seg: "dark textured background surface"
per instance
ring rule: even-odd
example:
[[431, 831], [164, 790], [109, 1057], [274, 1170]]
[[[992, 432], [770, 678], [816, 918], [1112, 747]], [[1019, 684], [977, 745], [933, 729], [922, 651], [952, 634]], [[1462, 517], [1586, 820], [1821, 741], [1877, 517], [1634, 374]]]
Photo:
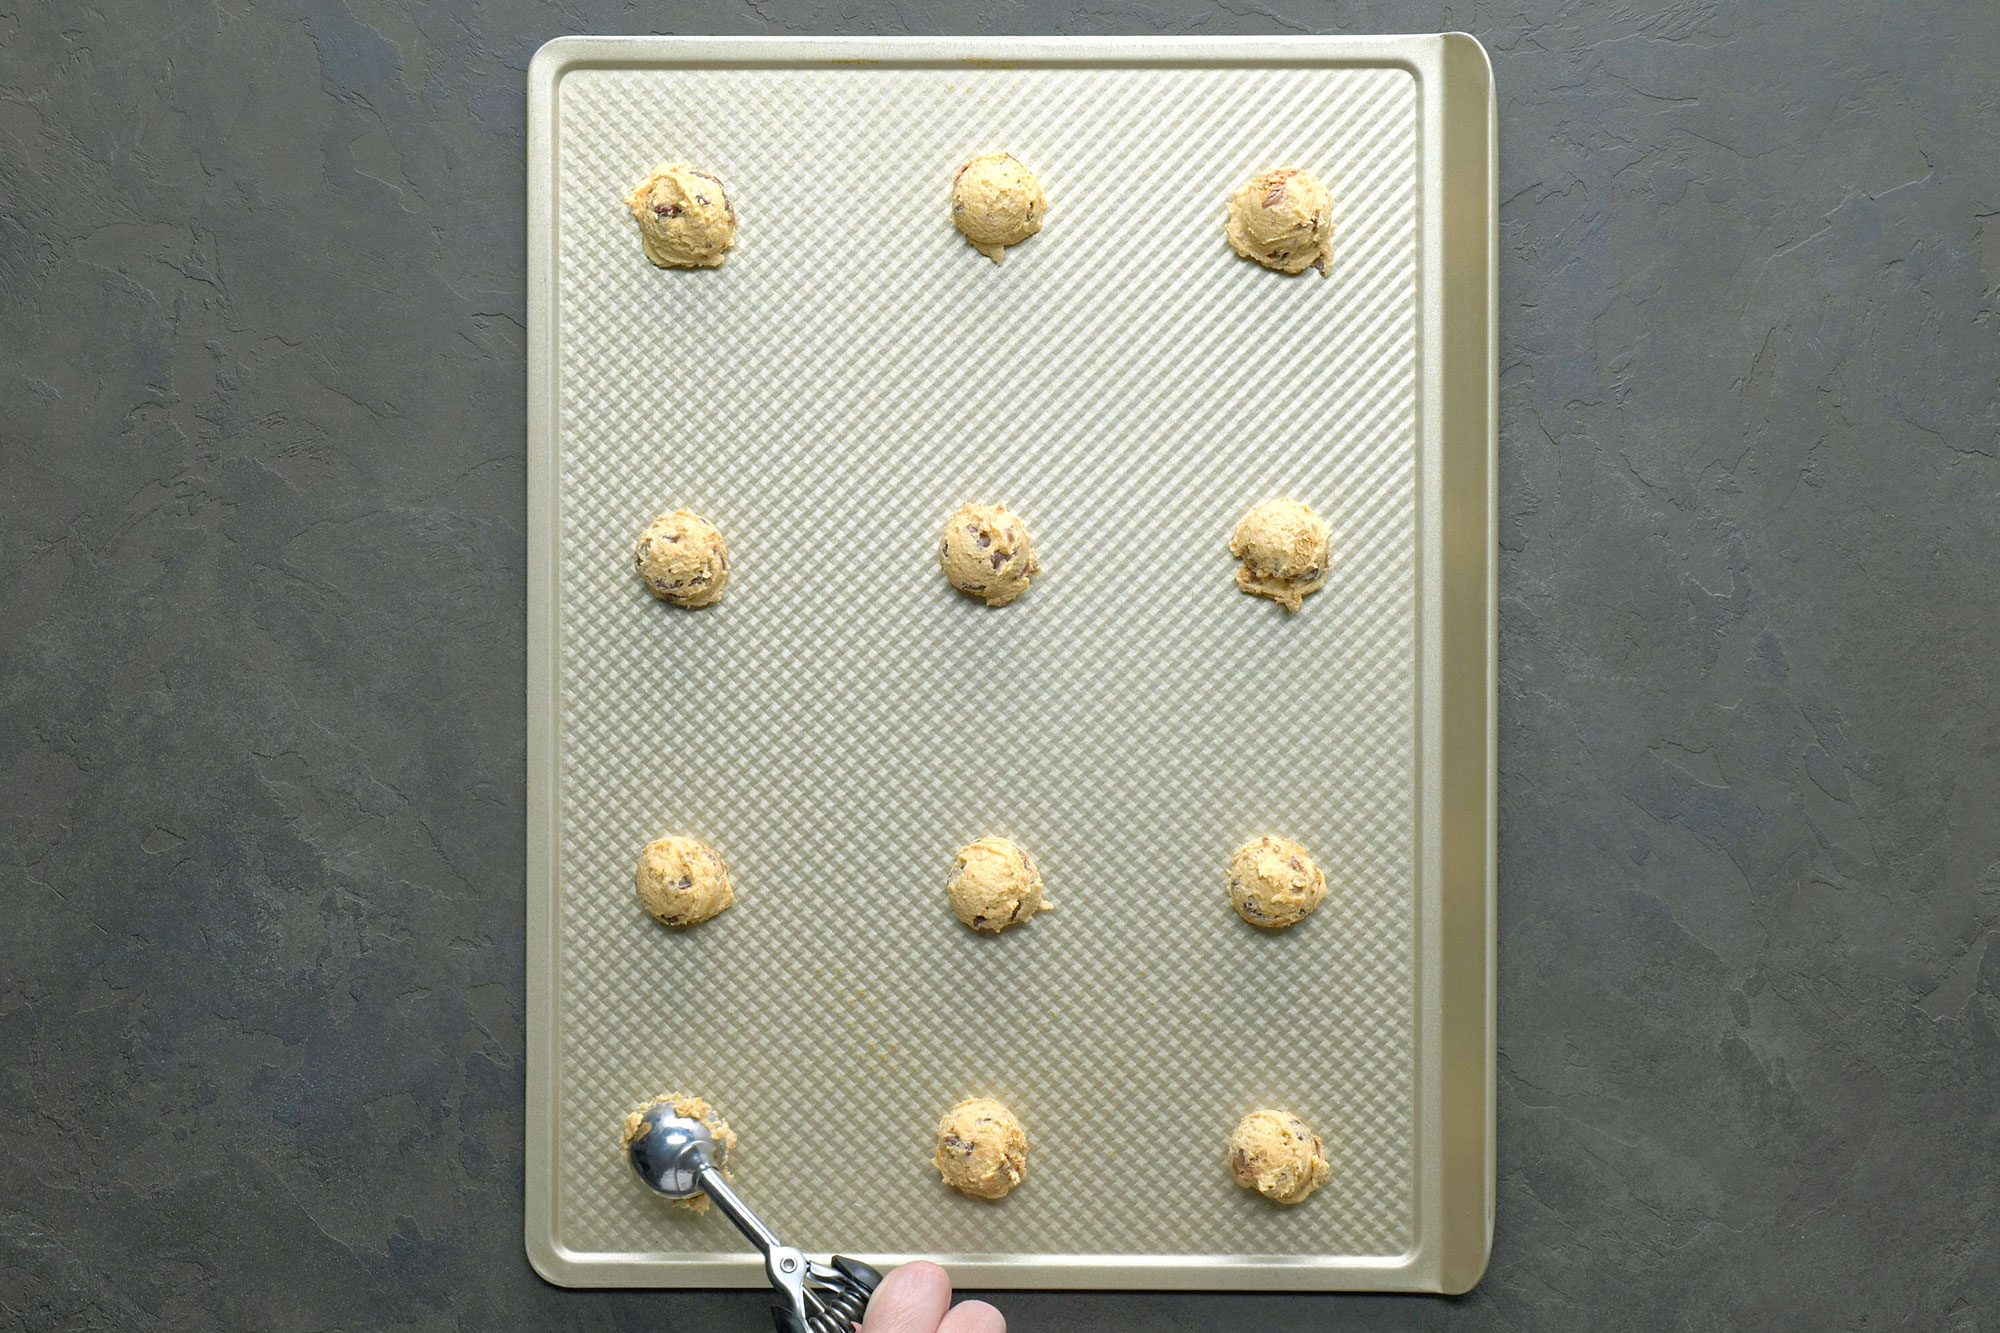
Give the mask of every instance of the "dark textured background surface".
[[761, 1297], [556, 1291], [522, 1257], [524, 68], [540, 42], [565, 32], [1234, 32], [1471, 30], [1493, 51], [1502, 120], [1502, 746], [1499, 1237], [1486, 1282], [1463, 1300], [1003, 1295], [1016, 1328], [1990, 1329], [2000, 1324], [2000, 555], [2000, 4], [1304, 2], [612, 4], [0, 0], [0, 1244], [0, 1325], [31, 1329], [767, 1328]]

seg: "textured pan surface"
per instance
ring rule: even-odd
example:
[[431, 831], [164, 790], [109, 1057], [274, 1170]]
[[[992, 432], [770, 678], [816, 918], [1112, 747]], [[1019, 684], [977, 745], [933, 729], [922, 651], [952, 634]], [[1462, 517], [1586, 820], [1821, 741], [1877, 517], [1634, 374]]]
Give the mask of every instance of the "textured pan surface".
[[[754, 1281], [744, 1246], [722, 1221], [668, 1215], [634, 1183], [617, 1154], [617, 1122], [631, 1102], [668, 1087], [707, 1095], [740, 1132], [739, 1185], [781, 1235], [808, 1250], [979, 1257], [992, 1278], [1062, 1285], [1064, 1262], [1129, 1267], [1132, 1286], [1180, 1261], [1286, 1268], [1396, 1264], [1418, 1241], [1421, 283], [1419, 79], [1397, 66], [864, 67], [776, 62], [681, 68], [572, 67], [555, 84], [553, 211], [553, 512], [536, 516], [549, 561], [556, 734], [550, 755], [549, 1022], [550, 1241], [581, 1281]], [[1330, 182], [1340, 209], [1333, 276], [1286, 278], [1235, 259], [1221, 236], [1224, 197], [1247, 174], [1281, 163], [1309, 166]], [[663, 272], [645, 263], [621, 197], [655, 162], [682, 157], [722, 176], [742, 217], [737, 247], [719, 271]], [[1335, 532], [1331, 581], [1296, 617], [1235, 591], [1225, 541], [1243, 510], [1273, 493], [1309, 499]], [[1018, 604], [993, 611], [955, 596], [938, 576], [933, 545], [945, 514], [970, 499], [1005, 501], [1029, 522], [1047, 572]], [[967, 248], [945, 219], [951, 171], [987, 147], [1009, 148], [1041, 175], [1051, 201], [1045, 229], [996, 267]], [[928, 1165], [937, 1114], [968, 1094], [1003, 1098], [1033, 1138], [1029, 1181], [998, 1207], [955, 1197]], [[1328, 1139], [1332, 1179], [1305, 1207], [1277, 1210], [1230, 1184], [1222, 1146], [1238, 1114], [1261, 1104], [1295, 1109]], [[996, 939], [956, 925], [941, 889], [956, 846], [988, 832], [1015, 837], [1041, 861], [1057, 910]], [[733, 583], [718, 608], [680, 613], [650, 600], [630, 569], [631, 540], [654, 512], [686, 506], [713, 518], [731, 541]], [[1235, 919], [1221, 890], [1230, 849], [1264, 831], [1298, 838], [1321, 858], [1333, 886], [1326, 908], [1293, 932], [1266, 936]], [[669, 935], [642, 916], [630, 886], [636, 849], [667, 831], [709, 840], [733, 866], [737, 906], [697, 931]]]

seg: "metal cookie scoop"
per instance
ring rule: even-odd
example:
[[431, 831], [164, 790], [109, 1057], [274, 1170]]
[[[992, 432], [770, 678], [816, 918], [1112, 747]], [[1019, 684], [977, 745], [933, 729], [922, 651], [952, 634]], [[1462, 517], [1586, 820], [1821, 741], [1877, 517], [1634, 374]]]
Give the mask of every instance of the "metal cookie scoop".
[[870, 1266], [842, 1256], [832, 1256], [829, 1264], [810, 1260], [800, 1250], [783, 1244], [720, 1176], [725, 1152], [701, 1122], [674, 1114], [667, 1104], [655, 1104], [644, 1110], [644, 1131], [629, 1142], [628, 1158], [645, 1185], [672, 1199], [685, 1199], [704, 1192], [764, 1255], [768, 1279], [785, 1300], [771, 1308], [778, 1333], [849, 1333], [858, 1326], [881, 1275]]

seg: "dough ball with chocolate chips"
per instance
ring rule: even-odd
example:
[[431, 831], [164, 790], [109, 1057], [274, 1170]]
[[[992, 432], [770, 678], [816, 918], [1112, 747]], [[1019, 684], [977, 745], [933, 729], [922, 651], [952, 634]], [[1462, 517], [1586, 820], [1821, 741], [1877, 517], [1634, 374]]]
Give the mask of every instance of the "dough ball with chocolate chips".
[[1029, 1142], [1020, 1121], [1004, 1104], [988, 1098], [974, 1098], [959, 1102], [944, 1114], [938, 1127], [934, 1164], [944, 1182], [965, 1195], [991, 1200], [1001, 1199], [1024, 1180]]
[[1330, 557], [1328, 525], [1306, 503], [1279, 497], [1256, 505], [1238, 524], [1229, 543], [1230, 552], [1242, 563], [1236, 572], [1237, 586], [1246, 593], [1275, 600], [1289, 612], [1299, 611], [1305, 598], [1320, 590], [1325, 584]]
[[1261, 173], [1238, 187], [1229, 200], [1226, 227], [1228, 241], [1237, 254], [1276, 271], [1294, 274], [1315, 266], [1324, 277], [1331, 266], [1333, 239], [1333, 206], [1328, 188], [1309, 172], [1291, 167]]
[[[629, 1150], [632, 1143], [644, 1133], [647, 1112], [656, 1106], [666, 1105], [677, 1116], [698, 1121], [709, 1130], [718, 1151], [716, 1165], [725, 1181], [733, 1180], [727, 1164], [736, 1146], [737, 1135], [705, 1099], [678, 1093], [665, 1093], [643, 1102], [625, 1117], [621, 1138], [621, 1148]], [[710, 1201], [706, 1193], [697, 1193], [685, 1199], [672, 1199], [656, 1194], [652, 1196], [672, 1206], [699, 1214], [708, 1212]]]
[[1330, 1167], [1321, 1140], [1296, 1115], [1280, 1110], [1257, 1109], [1244, 1116], [1229, 1139], [1229, 1163], [1236, 1183], [1282, 1205], [1302, 1203], [1326, 1180]]
[[955, 871], [947, 889], [956, 916], [963, 924], [979, 932], [996, 933], [1054, 907], [1044, 898], [1044, 883], [1030, 854], [1007, 838], [983, 836], [958, 852]]
[[949, 518], [941, 536], [940, 561], [945, 576], [955, 588], [994, 607], [1005, 606], [1021, 595], [1041, 569], [1024, 522], [1004, 505], [965, 504]]
[[1042, 187], [1035, 174], [1008, 152], [990, 152], [974, 157], [959, 168], [954, 178], [952, 197], [952, 219], [955, 226], [980, 253], [997, 263], [1003, 262], [1006, 248], [1039, 232], [1048, 204]]
[[636, 875], [637, 895], [646, 912], [664, 925], [677, 928], [695, 925], [713, 918], [733, 904], [733, 892], [729, 872], [719, 852], [692, 837], [667, 836], [648, 843], [640, 852]]
[[1293, 926], [1311, 914], [1325, 898], [1328, 883], [1322, 870], [1302, 846], [1288, 839], [1264, 836], [1240, 846], [1231, 858], [1227, 880], [1228, 895], [1233, 908], [1247, 923], [1275, 931]]
[[729, 564], [725, 542], [719, 530], [704, 517], [684, 509], [655, 517], [636, 543], [636, 567], [651, 594], [676, 606], [693, 609], [710, 606], [722, 598], [729, 578]]
[[683, 163], [662, 164], [630, 192], [625, 203], [640, 227], [645, 257], [661, 268], [719, 267], [734, 242], [737, 223], [736, 211], [719, 177]]

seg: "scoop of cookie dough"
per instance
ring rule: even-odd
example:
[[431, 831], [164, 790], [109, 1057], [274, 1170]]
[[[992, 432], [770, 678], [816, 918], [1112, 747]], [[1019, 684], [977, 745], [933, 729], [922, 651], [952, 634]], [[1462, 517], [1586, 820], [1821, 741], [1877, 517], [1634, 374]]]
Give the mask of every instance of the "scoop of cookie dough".
[[1006, 1106], [992, 1099], [974, 1098], [959, 1102], [943, 1115], [938, 1127], [934, 1163], [944, 1182], [964, 1194], [991, 1200], [1001, 1199], [1022, 1182], [1025, 1176], [1028, 1139], [1020, 1122]]
[[996, 933], [1054, 906], [1045, 899], [1043, 882], [1030, 855], [1009, 839], [985, 836], [962, 848], [957, 855], [955, 872], [947, 890], [957, 919], [977, 931]]
[[[736, 1146], [736, 1134], [705, 1099], [678, 1093], [666, 1093], [652, 1098], [636, 1107], [624, 1120], [620, 1146], [626, 1150], [644, 1132], [647, 1112], [657, 1106], [668, 1106], [674, 1115], [698, 1121], [709, 1130], [717, 1148], [716, 1167], [726, 1181], [734, 1181], [726, 1165]], [[669, 1205], [697, 1213], [705, 1213], [711, 1205], [706, 1193], [697, 1193], [685, 1199], [674, 1199], [656, 1195]]]
[[1226, 233], [1234, 252], [1268, 268], [1294, 274], [1315, 266], [1324, 277], [1331, 264], [1333, 239], [1332, 201], [1328, 188], [1308, 171], [1287, 168], [1263, 172], [1238, 187], [1229, 200]]
[[736, 212], [719, 177], [682, 163], [661, 164], [627, 196], [626, 205], [641, 227], [643, 251], [654, 265], [665, 268], [715, 267], [721, 265], [734, 242], [737, 222]]
[[655, 517], [636, 543], [636, 566], [650, 593], [676, 606], [693, 609], [709, 606], [722, 599], [729, 577], [729, 563], [724, 539], [718, 529], [704, 517], [684, 509]]
[[1288, 839], [1264, 836], [1240, 846], [1231, 858], [1227, 881], [1228, 896], [1236, 912], [1251, 925], [1273, 930], [1291, 927], [1312, 913], [1323, 901], [1327, 888], [1325, 874], [1302, 846]]
[[952, 218], [955, 226], [980, 253], [997, 263], [1003, 262], [1005, 249], [1030, 237], [1040, 229], [1048, 205], [1039, 179], [1017, 159], [1007, 152], [989, 152], [970, 159], [955, 174], [952, 195]]
[[1280, 1204], [1296, 1204], [1309, 1197], [1326, 1179], [1330, 1169], [1321, 1140], [1295, 1115], [1279, 1110], [1256, 1109], [1242, 1118], [1229, 1140], [1229, 1164], [1236, 1183]]
[[733, 904], [733, 891], [728, 870], [721, 856], [712, 848], [692, 838], [669, 836], [649, 842], [640, 853], [636, 875], [637, 896], [648, 914], [669, 927], [687, 927], [709, 920]]
[[1041, 569], [1024, 522], [1004, 505], [965, 504], [949, 518], [941, 536], [940, 559], [943, 572], [955, 588], [994, 607], [1003, 607], [1021, 595]]
[[1229, 543], [1230, 552], [1241, 562], [1235, 578], [1242, 592], [1275, 600], [1290, 612], [1298, 612], [1305, 598], [1325, 586], [1329, 557], [1329, 526], [1305, 503], [1281, 498], [1265, 501], [1248, 512], [1238, 524]]

